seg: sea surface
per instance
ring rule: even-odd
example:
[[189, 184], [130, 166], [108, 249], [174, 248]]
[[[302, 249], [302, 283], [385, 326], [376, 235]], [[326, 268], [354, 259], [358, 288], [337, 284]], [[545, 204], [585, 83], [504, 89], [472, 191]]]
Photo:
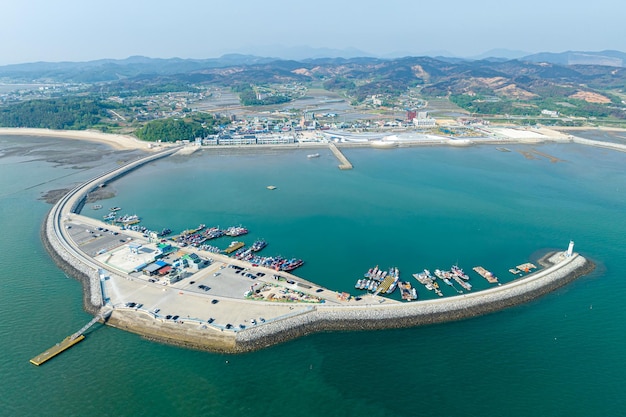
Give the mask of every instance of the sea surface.
[[[531, 146], [507, 145], [511, 152], [499, 152], [494, 146], [401, 148], [391, 150], [349, 149], [344, 152], [355, 168], [349, 172], [337, 169], [338, 161], [324, 148], [319, 158], [307, 159], [307, 151], [213, 150], [157, 161], [127, 175], [109, 187], [117, 196], [100, 202], [105, 208], [96, 212], [89, 203], [82, 213], [99, 219], [107, 207], [120, 206], [125, 213], [141, 215], [143, 224], [157, 231], [167, 226], [176, 232], [204, 223], [210, 226], [244, 225], [251, 231], [244, 241], [262, 237], [269, 242], [263, 253], [302, 258], [306, 264], [294, 272], [327, 287], [356, 294], [353, 285], [371, 266], [395, 267], [418, 288], [421, 300], [431, 297], [410, 275], [423, 269], [448, 268], [455, 263], [469, 272], [476, 291], [490, 285], [470, 269], [478, 264], [494, 272], [504, 283], [515, 278], [507, 269], [534, 260], [550, 250], [564, 250], [572, 239], [576, 250], [597, 263], [596, 271], [557, 291], [532, 302], [489, 315], [458, 322], [398, 330], [317, 334], [250, 354], [228, 355], [182, 349], [144, 340], [139, 336], [102, 325], [93, 326], [82, 343], [38, 368], [27, 361], [83, 326], [92, 317], [82, 310], [82, 286], [57, 268], [41, 245], [40, 228], [50, 204], [41, 199], [46, 192], [70, 187], [139, 154], [110, 151], [107, 147], [79, 141], [32, 137], [0, 137], [0, 341], [3, 353], [0, 357], [0, 416], [485, 416], [589, 416], [626, 415], [626, 398], [622, 389], [626, 368], [625, 307], [626, 153], [569, 144], [543, 144], [534, 149], [561, 159], [555, 163], [538, 154], [528, 160]], [[594, 140], [598, 131], [576, 133]]]

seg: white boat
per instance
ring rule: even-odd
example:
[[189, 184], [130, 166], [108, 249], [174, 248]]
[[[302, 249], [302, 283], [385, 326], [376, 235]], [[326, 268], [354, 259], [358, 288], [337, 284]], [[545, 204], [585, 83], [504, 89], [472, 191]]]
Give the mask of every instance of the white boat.
[[316, 158], [320, 156], [320, 154], [318, 153], [312, 153], [314, 154], [309, 154], [308, 153], [307, 158]]

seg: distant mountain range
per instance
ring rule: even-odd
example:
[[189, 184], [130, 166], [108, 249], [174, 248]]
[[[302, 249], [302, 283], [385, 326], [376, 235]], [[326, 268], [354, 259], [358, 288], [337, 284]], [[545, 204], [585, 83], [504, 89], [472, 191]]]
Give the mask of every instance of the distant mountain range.
[[[21, 82], [45, 81], [58, 82], [105, 82], [140, 76], [181, 74], [217, 68], [240, 66], [255, 66], [273, 63], [284, 67], [285, 63], [339, 63], [378, 62], [383, 63], [396, 62], [413, 57], [408, 56], [383, 58], [378, 58], [356, 49], [342, 50], [319, 48], [298, 47], [284, 50], [280, 57], [239, 54], [227, 54], [218, 58], [202, 59], [190, 59], [172, 58], [166, 59], [135, 56], [124, 59], [105, 59], [83, 62], [40, 62], [0, 66], [0, 78]], [[497, 49], [469, 58], [463, 58], [446, 55], [445, 51], [438, 51], [434, 59], [444, 62], [472, 65], [470, 63], [483, 61], [499, 63], [515, 60], [522, 62], [543, 63], [565, 66], [574, 66], [579, 65], [621, 67], [626, 67], [626, 53], [612, 50], [597, 52], [571, 51], [559, 53], [546, 52], [528, 55], [524, 52], [501, 49]], [[285, 59], [284, 56], [293, 56], [297, 53], [308, 58], [292, 59]]]
[[626, 62], [626, 53], [612, 50], [607, 50], [599, 52], [592, 52], [570, 51], [559, 53], [549, 53], [545, 52], [526, 56], [521, 59], [533, 62], [545, 62], [562, 65], [600, 65], [618, 67], [624, 67]]
[[210, 84], [228, 86], [243, 84], [270, 84], [292, 82], [321, 82], [326, 89], [343, 91], [359, 101], [376, 94], [400, 95], [406, 92], [408, 88], [420, 86], [423, 93], [430, 96], [498, 97], [517, 101], [574, 98], [596, 103], [621, 103], [613, 92], [626, 90], [626, 54], [618, 51], [545, 53], [524, 56], [518, 59], [511, 59], [495, 56], [509, 54], [516, 57], [522, 51], [500, 51], [487, 52], [482, 59], [467, 59], [452, 57], [408, 57], [384, 59], [373, 57], [317, 57], [301, 60], [293, 60], [238, 54], [231, 54], [212, 59], [156, 59], [137, 56], [121, 60], [108, 59], [88, 62], [32, 63], [0, 67], [0, 79], [15, 82], [77, 82], [98, 84], [92, 88], [101, 94], [114, 95], [139, 95], [170, 91], [181, 91], [193, 84]]

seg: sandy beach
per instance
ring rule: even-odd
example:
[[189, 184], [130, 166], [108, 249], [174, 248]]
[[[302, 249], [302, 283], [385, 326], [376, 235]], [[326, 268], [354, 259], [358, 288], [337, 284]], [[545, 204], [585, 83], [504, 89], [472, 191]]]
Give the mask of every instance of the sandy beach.
[[134, 137], [126, 135], [111, 134], [94, 131], [84, 130], [58, 130], [30, 128], [0, 128], [0, 135], [40, 136], [51, 137], [55, 137], [88, 141], [106, 144], [118, 150], [137, 150], [154, 151], [160, 149], [160, 146], [155, 146], [151, 143], [142, 141]]

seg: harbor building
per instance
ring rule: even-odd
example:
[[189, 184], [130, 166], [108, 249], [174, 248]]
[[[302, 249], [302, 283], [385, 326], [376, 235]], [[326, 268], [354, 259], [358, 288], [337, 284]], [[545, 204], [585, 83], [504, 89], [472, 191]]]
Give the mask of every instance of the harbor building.
[[414, 126], [418, 128], [431, 128], [436, 126], [436, 119], [433, 118], [429, 116], [427, 112], [419, 112], [416, 117], [412, 119]]

